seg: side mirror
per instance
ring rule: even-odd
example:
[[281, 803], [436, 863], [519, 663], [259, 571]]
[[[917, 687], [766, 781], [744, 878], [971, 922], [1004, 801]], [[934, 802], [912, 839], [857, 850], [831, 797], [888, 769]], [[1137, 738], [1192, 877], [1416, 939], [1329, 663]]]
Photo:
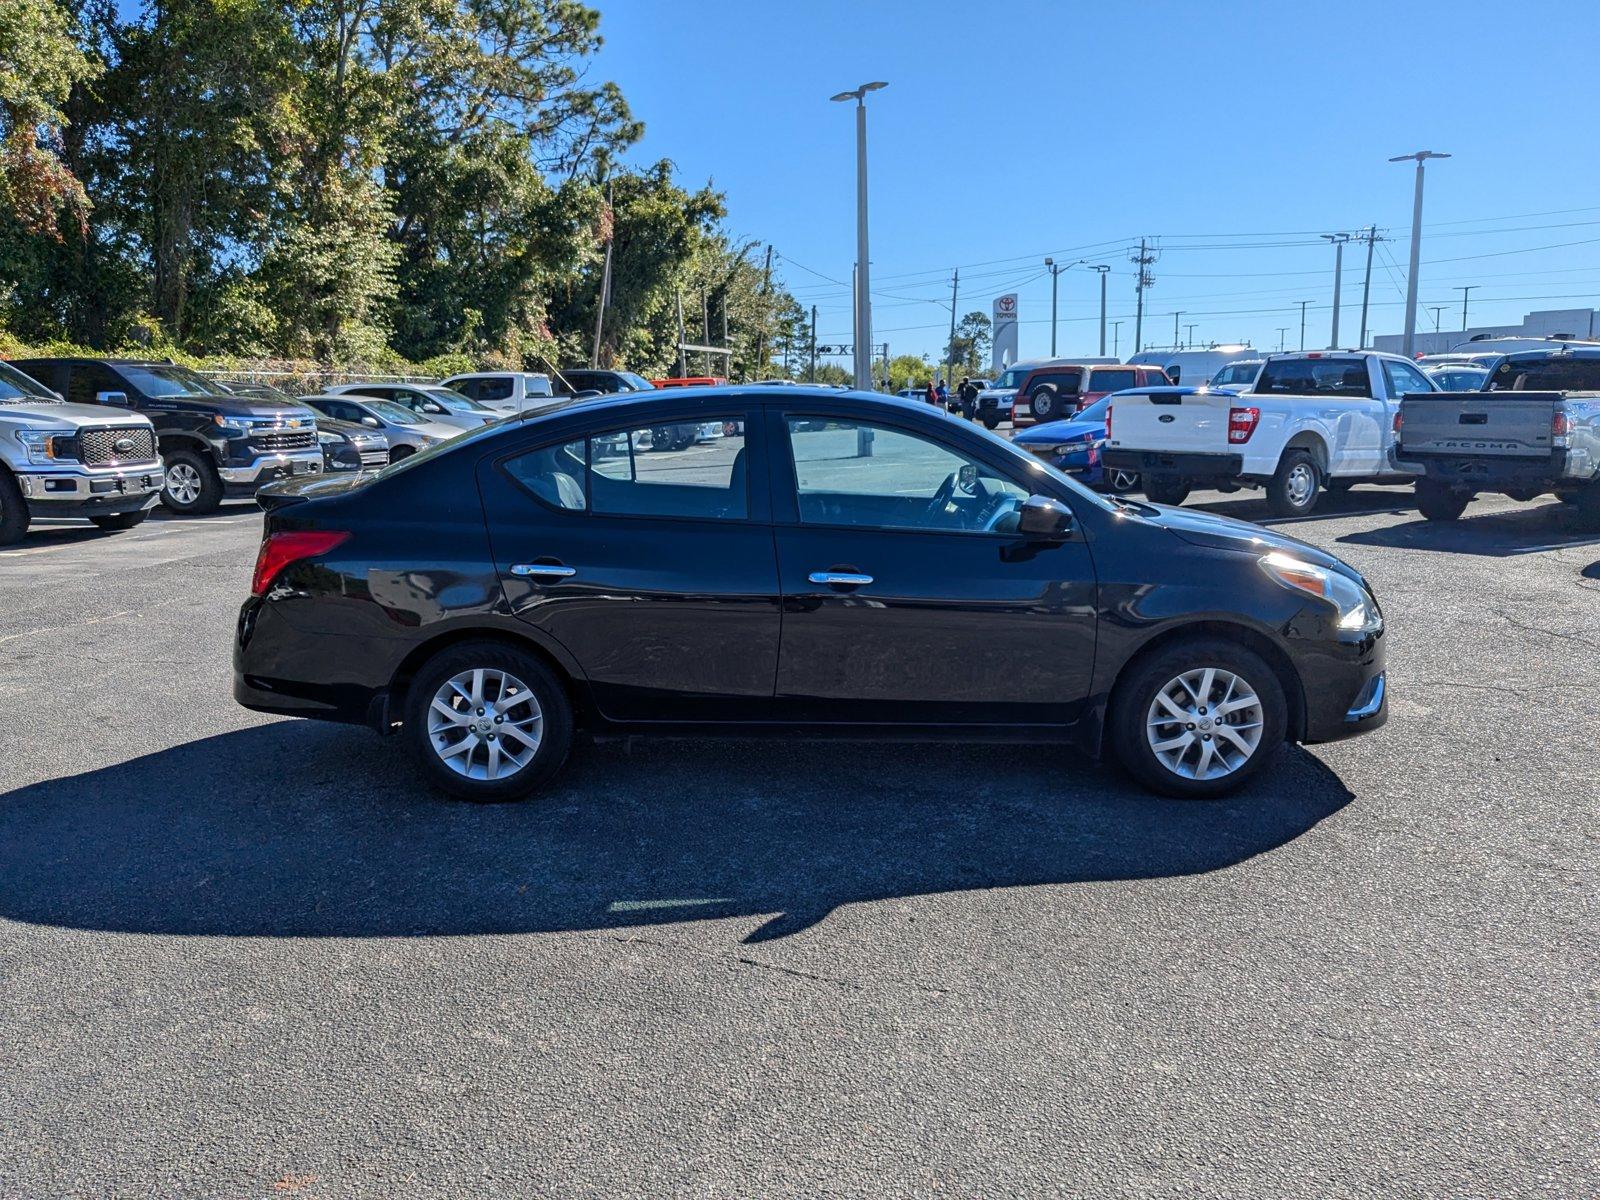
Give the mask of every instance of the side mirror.
[[378, 429], [382, 427], [381, 423], [377, 418], [370, 416], [365, 416], [361, 418], [361, 424], [369, 428]]
[[1025, 538], [1038, 541], [1061, 541], [1070, 537], [1073, 526], [1073, 517], [1070, 509], [1059, 501], [1040, 495], [1032, 495], [1022, 504], [1019, 515], [1018, 533]]
[[127, 395], [124, 391], [101, 391], [96, 393], [96, 402], [105, 405], [128, 407], [129, 403]]
[[433, 415], [444, 415], [448, 412], [443, 406], [433, 402], [424, 402], [421, 406], [421, 411]]

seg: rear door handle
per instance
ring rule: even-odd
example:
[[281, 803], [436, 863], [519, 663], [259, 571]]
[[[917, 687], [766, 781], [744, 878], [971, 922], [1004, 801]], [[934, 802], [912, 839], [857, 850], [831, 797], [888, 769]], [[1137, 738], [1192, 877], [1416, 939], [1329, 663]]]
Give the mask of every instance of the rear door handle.
[[539, 579], [560, 579], [570, 577], [576, 574], [576, 568], [558, 564], [534, 563], [536, 564], [516, 564], [511, 567], [512, 574], [521, 577], [529, 577]]
[[819, 585], [856, 587], [869, 585], [875, 581], [872, 576], [858, 573], [818, 571], [811, 573], [808, 577], [809, 582]]

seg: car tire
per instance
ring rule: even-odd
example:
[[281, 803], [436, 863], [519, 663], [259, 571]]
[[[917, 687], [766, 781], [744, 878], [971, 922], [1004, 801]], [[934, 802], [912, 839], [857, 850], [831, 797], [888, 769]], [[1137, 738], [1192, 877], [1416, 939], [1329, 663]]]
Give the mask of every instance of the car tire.
[[215, 511], [220, 505], [223, 498], [223, 485], [216, 467], [206, 455], [191, 450], [177, 450], [166, 456], [164, 462], [166, 478], [161, 495], [161, 504], [173, 513], [181, 515], [201, 515]]
[[1060, 403], [1055, 387], [1048, 384], [1042, 384], [1030, 393], [1028, 407], [1030, 413], [1034, 420], [1041, 423], [1053, 420], [1058, 414]]
[[8, 470], [0, 467], [0, 545], [8, 545], [19, 541], [25, 536], [30, 524], [30, 512], [19, 486]]
[[1423, 479], [1415, 482], [1415, 497], [1418, 508], [1423, 517], [1429, 521], [1450, 522], [1459, 519], [1473, 498], [1471, 493], [1452, 488], [1436, 481]]
[[[1118, 761], [1138, 783], [1157, 794], [1186, 799], [1210, 799], [1232, 794], [1263, 768], [1287, 735], [1288, 707], [1282, 685], [1272, 668], [1258, 655], [1239, 644], [1222, 638], [1202, 637], [1172, 643], [1132, 663], [1117, 684], [1107, 721], [1107, 737]], [[1206, 683], [1210, 671], [1211, 687], [1202, 695], [1195, 695]], [[1219, 721], [1216, 710], [1219, 703], [1228, 709]], [[1212, 730], [1227, 729], [1227, 734], [1204, 731], [1208, 721]], [[1246, 697], [1255, 703], [1236, 705]]]
[[149, 508], [133, 512], [90, 517], [91, 522], [105, 532], [119, 532], [133, 528], [145, 521], [149, 514]]
[[979, 418], [986, 429], [992, 431], [998, 428], [1001, 422], [1001, 416], [985, 414]]
[[1181, 505], [1188, 497], [1192, 489], [1184, 479], [1168, 476], [1146, 476], [1144, 480], [1144, 494], [1152, 503], [1176, 506]]
[[1284, 454], [1275, 473], [1266, 485], [1265, 494], [1269, 510], [1275, 517], [1290, 517], [1306, 515], [1314, 509], [1318, 501], [1323, 475], [1314, 457], [1305, 449], [1291, 449]]
[[[488, 803], [521, 800], [553, 778], [567, 760], [573, 738], [573, 709], [562, 682], [534, 655], [503, 643], [475, 641], [450, 647], [429, 660], [415, 676], [408, 690], [403, 711], [403, 733], [427, 780], [446, 793], [465, 800]], [[435, 701], [450, 707], [457, 716], [447, 717]], [[472, 692], [486, 703], [473, 705]], [[517, 747], [505, 755], [501, 751], [504, 746]], [[500, 705], [509, 692], [512, 702]], [[521, 729], [514, 737], [508, 729]]]
[[1592, 482], [1573, 496], [1572, 501], [1577, 511], [1577, 523], [1579, 528], [1587, 532], [1600, 532], [1600, 482]]
[[1141, 485], [1140, 473], [1117, 469], [1104, 469], [1105, 490], [1111, 494], [1120, 495], [1131, 493], [1139, 490]]
[[409, 457], [416, 452], [414, 447], [403, 445], [391, 447], [389, 458], [390, 463], [396, 463], [404, 459]]

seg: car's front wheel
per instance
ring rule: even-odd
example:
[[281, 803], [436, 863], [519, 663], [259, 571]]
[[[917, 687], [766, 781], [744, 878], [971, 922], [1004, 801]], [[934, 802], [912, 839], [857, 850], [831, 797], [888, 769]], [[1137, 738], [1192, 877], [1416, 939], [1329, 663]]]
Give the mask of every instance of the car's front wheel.
[[1001, 422], [1001, 417], [997, 414], [984, 413], [979, 417], [985, 428], [992, 431], [998, 428]]
[[1235, 642], [1213, 638], [1199, 638], [1172, 644], [1135, 663], [1117, 688], [1108, 720], [1110, 740], [1120, 762], [1133, 777], [1155, 793], [1182, 798], [1213, 798], [1234, 792], [1261, 768], [1287, 734], [1287, 705], [1282, 685], [1270, 667], [1257, 655]]
[[538, 658], [514, 647], [492, 642], [469, 642], [445, 650], [428, 662], [411, 682], [404, 711], [404, 732], [425, 774], [438, 788], [468, 801], [493, 802], [521, 799], [553, 777], [565, 762], [573, 739], [573, 712], [563, 685]]
[[222, 502], [224, 491], [222, 482], [216, 467], [208, 457], [200, 453], [187, 450], [178, 450], [165, 458], [165, 482], [160, 501], [168, 510], [181, 515], [193, 515], [209, 513], [216, 510]]

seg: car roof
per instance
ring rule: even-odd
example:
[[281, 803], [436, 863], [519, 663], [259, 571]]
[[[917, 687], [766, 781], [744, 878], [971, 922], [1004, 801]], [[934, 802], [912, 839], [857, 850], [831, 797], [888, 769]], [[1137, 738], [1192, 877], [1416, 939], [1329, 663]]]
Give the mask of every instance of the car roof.
[[1534, 361], [1546, 359], [1591, 359], [1600, 358], [1600, 347], [1569, 346], [1564, 347], [1517, 350], [1504, 352], [1503, 357], [1517, 361]]
[[841, 391], [829, 387], [806, 385], [775, 387], [771, 385], [745, 384], [741, 385], [696, 386], [622, 393], [613, 393], [581, 399], [559, 408], [533, 417], [566, 415], [594, 410], [624, 410], [647, 405], [669, 404], [698, 399], [723, 405], [731, 401], [761, 401], [790, 405], [809, 399], [830, 403], [848, 400], [882, 407], [888, 410], [926, 415], [932, 411], [924, 402], [881, 393], [851, 390]]

